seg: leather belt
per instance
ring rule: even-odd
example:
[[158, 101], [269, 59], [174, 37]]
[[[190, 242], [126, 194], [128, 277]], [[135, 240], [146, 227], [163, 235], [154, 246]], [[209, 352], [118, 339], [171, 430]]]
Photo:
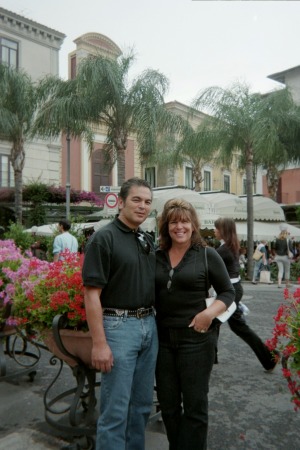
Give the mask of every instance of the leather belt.
[[107, 316], [118, 317], [124, 317], [122, 316], [132, 317], [140, 319], [150, 315], [154, 315], [155, 311], [153, 307], [146, 308], [142, 307], [134, 310], [123, 309], [105, 308], [104, 306], [103, 311], [103, 315]]

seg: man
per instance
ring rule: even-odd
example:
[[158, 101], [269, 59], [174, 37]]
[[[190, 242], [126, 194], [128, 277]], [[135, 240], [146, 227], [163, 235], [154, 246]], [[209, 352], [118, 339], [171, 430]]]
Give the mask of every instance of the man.
[[145, 427], [152, 408], [153, 398], [154, 375], [158, 346], [154, 312], [155, 278], [155, 254], [152, 242], [146, 234], [141, 231], [139, 227], [146, 219], [150, 211], [152, 196], [150, 185], [144, 180], [137, 178], [131, 178], [122, 185], [119, 196], [119, 215], [113, 222], [94, 233], [87, 244], [83, 268], [83, 281], [85, 288], [85, 303], [87, 318], [93, 342], [92, 353], [92, 365], [102, 372], [101, 379], [100, 412], [97, 428], [96, 450], [143, 450], [145, 445]]
[[257, 246], [256, 248], [262, 255], [260, 259], [258, 260], [254, 260], [254, 266], [252, 284], [256, 284], [259, 280], [259, 275], [262, 267], [268, 264], [267, 254], [266, 245], [267, 241], [265, 240], [261, 240]]
[[57, 261], [61, 258], [60, 254], [67, 249], [71, 252], [78, 252], [78, 242], [75, 236], [71, 235], [69, 232], [71, 225], [69, 221], [65, 220], [61, 220], [58, 224], [58, 227], [60, 234], [55, 237], [53, 244], [53, 254], [54, 256], [52, 260]]

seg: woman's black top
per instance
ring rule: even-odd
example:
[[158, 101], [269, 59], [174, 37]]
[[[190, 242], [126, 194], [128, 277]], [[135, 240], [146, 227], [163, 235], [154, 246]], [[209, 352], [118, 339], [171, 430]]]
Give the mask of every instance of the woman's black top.
[[234, 254], [230, 248], [224, 243], [217, 248], [217, 251], [223, 260], [227, 269], [230, 279], [239, 278], [240, 274], [239, 254], [235, 255]]
[[190, 323], [196, 314], [207, 308], [206, 307], [205, 299], [207, 296], [207, 288], [212, 284], [217, 294], [217, 299], [223, 301], [228, 307], [234, 301], [235, 293], [231, 283], [224, 263], [222, 259], [214, 249], [210, 247], [206, 248], [207, 253], [209, 286], [207, 286], [207, 281], [205, 263], [205, 251], [203, 247], [199, 246], [191, 246], [178, 265], [174, 268], [173, 276], [170, 272], [172, 268], [169, 258], [168, 252], [159, 249], [156, 252], [156, 299], [157, 321], [159, 327], [187, 327]]

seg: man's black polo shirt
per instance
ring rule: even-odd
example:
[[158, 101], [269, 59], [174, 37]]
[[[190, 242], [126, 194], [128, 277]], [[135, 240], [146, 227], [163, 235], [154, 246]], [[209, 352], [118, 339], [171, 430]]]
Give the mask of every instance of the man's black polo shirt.
[[101, 298], [102, 307], [107, 307], [123, 309], [135, 309], [141, 307], [148, 307], [154, 305], [155, 293], [155, 251], [151, 248], [149, 254], [143, 249], [138, 240], [135, 232], [118, 219], [114, 219], [114, 221], [96, 232], [90, 239], [86, 248], [83, 268], [82, 273], [84, 286], [98, 287], [102, 289]]

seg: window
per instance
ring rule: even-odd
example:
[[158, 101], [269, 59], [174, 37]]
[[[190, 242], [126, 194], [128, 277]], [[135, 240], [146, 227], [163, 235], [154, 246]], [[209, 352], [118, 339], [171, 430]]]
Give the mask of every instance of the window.
[[0, 61], [1, 63], [5, 63], [12, 67], [17, 68], [18, 66], [18, 43], [2, 37], [0, 37]]
[[190, 189], [193, 189], [193, 171], [191, 167], [185, 167], [185, 186]]
[[99, 193], [100, 186], [112, 186], [112, 176], [106, 162], [105, 155], [101, 148], [95, 150], [92, 155], [92, 161], [91, 165], [92, 171], [92, 192]]
[[224, 191], [228, 193], [230, 193], [230, 176], [228, 175], [224, 175]]
[[150, 168], [145, 168], [145, 180], [148, 181], [151, 187], [155, 187], [156, 185], [155, 167], [148, 167]]
[[211, 172], [204, 170], [204, 191], [210, 191], [211, 189]]
[[243, 180], [243, 194], [246, 195], [247, 193], [247, 181], [245, 177]]
[[13, 170], [11, 164], [7, 155], [1, 155], [0, 153], [0, 187], [13, 187], [14, 185], [14, 181]]

